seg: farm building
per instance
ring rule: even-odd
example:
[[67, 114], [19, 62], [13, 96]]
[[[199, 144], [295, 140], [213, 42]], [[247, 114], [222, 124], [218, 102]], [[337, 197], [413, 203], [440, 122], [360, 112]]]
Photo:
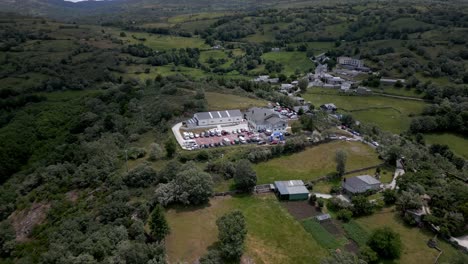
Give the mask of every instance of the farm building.
[[192, 128], [199, 126], [203, 127], [204, 126], [215, 126], [225, 124], [237, 123], [243, 120], [242, 114], [240, 110], [222, 110], [224, 111], [219, 111], [203, 112], [195, 113], [193, 118], [187, 121], [186, 122], [187, 127]]
[[343, 181], [342, 186], [347, 193], [353, 194], [357, 194], [364, 193], [368, 191], [375, 191], [380, 189], [381, 183], [380, 181], [373, 177], [369, 175], [359, 175], [361, 176], [357, 176], [349, 178], [344, 178]]
[[287, 120], [283, 119], [280, 114], [271, 109], [254, 107], [245, 112], [245, 119], [249, 122], [249, 126], [255, 130], [261, 130], [282, 131], [286, 130], [287, 126]]
[[296, 200], [307, 200], [309, 196], [309, 192], [302, 181], [300, 180], [291, 180], [289, 181], [276, 181], [274, 182], [275, 190], [280, 200], [287, 200], [291, 201]]

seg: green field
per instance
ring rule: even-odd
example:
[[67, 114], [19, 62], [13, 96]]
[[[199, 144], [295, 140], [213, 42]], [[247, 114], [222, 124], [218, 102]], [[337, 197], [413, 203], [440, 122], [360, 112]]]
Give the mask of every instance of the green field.
[[336, 237], [329, 232], [319, 223], [315, 219], [311, 218], [313, 219], [309, 219], [302, 221], [302, 225], [303, 225], [305, 230], [311, 234], [312, 236], [321, 246], [330, 250], [335, 250], [343, 247], [347, 240], [343, 237], [343, 238], [338, 240]]
[[257, 164], [253, 167], [257, 173], [258, 180], [258, 184], [265, 184], [280, 180], [292, 180], [296, 179], [307, 180], [311, 180], [318, 177], [327, 175], [336, 171], [335, 154], [337, 150], [343, 150], [348, 154], [346, 170], [351, 170], [376, 165], [381, 163], [374, 149], [360, 142], [354, 142], [337, 141], [328, 143], [309, 148], [302, 152], [273, 159], [267, 162]]
[[448, 145], [449, 147], [455, 154], [460, 156], [466, 159], [468, 159], [468, 138], [458, 135], [448, 133], [444, 133], [442, 134], [430, 134], [424, 135], [424, 138], [427, 144], [441, 144]]
[[185, 208], [180, 207], [169, 209], [166, 215], [172, 232], [166, 239], [166, 245], [169, 262], [174, 263], [181, 261], [191, 263], [201, 256], [206, 253], [208, 247], [212, 246], [217, 239], [217, 228], [215, 222], [220, 215], [235, 209], [241, 210], [246, 218], [248, 233], [246, 241], [246, 251], [243, 258], [251, 259], [255, 263], [317, 263], [327, 255], [327, 250], [321, 247], [304, 229], [280, 204], [274, 195], [265, 195], [261, 196], [246, 196], [215, 198], [211, 200], [209, 206]]
[[266, 106], [267, 102], [259, 99], [255, 99], [236, 95], [219, 93], [209, 92], [205, 92], [205, 96], [208, 103], [208, 108], [211, 110], [235, 109], [247, 109], [254, 106]]
[[391, 95], [403, 96], [419, 98], [421, 98], [425, 95], [422, 93], [417, 93], [415, 89], [397, 88], [396, 88], [392, 86], [382, 86], [379, 88], [372, 88], [373, 91], [379, 93], [383, 93]]
[[[205, 49], [210, 47], [205, 44], [203, 39], [195, 37], [183, 37], [177, 36], [161, 35], [146, 33], [125, 31], [126, 37], [117, 36], [127, 44], [142, 44], [156, 50], [169, 50], [175, 48], [177, 49], [182, 48], [196, 48]], [[113, 31], [117, 35], [121, 33], [117, 31]], [[144, 41], [139, 39], [146, 39]]]
[[[435, 249], [430, 249], [426, 244], [428, 240], [434, 236], [431, 232], [414, 227], [410, 227], [406, 226], [393, 210], [393, 208], [385, 208], [381, 211], [373, 214], [373, 215], [356, 219], [355, 222], [364, 230], [369, 233], [373, 230], [384, 226], [390, 228], [394, 231], [400, 234], [403, 246], [402, 255], [395, 263], [410, 264], [433, 263], [438, 253]], [[450, 245], [446, 243], [441, 239], [438, 239], [439, 243], [438, 245], [444, 252], [439, 260], [439, 263], [448, 263], [449, 259], [456, 254], [462, 254]]]
[[359, 96], [339, 95], [337, 90], [317, 88], [312, 88], [303, 97], [317, 106], [327, 103], [334, 103], [338, 108], [340, 112], [352, 114], [355, 119], [364, 122], [374, 124], [385, 130], [395, 133], [400, 133], [408, 129], [411, 121], [411, 114], [416, 115], [421, 113], [426, 105], [424, 102], [408, 100], [379, 96]]
[[305, 52], [286, 52], [280, 51], [282, 52], [271, 52], [263, 54], [262, 58], [266, 60], [272, 60], [279, 63], [283, 64], [284, 68], [283, 73], [289, 76], [289, 75], [294, 74], [297, 69], [302, 73], [314, 68], [313, 62], [307, 57]]

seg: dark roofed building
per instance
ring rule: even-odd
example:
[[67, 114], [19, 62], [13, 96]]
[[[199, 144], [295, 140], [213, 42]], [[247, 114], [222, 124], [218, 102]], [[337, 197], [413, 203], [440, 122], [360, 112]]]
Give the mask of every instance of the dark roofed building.
[[205, 126], [216, 126], [221, 124], [225, 124], [236, 123], [241, 122], [243, 118], [240, 110], [224, 110], [220, 111], [216, 111], [204, 112], [195, 113], [193, 118], [185, 122], [188, 127]]
[[362, 176], [357, 176], [343, 179], [343, 181], [342, 186], [347, 193], [353, 194], [357, 194], [364, 193], [368, 191], [375, 191], [380, 189], [381, 183], [380, 181], [373, 177], [369, 175], [360, 175]]
[[309, 196], [309, 192], [305, 186], [302, 180], [292, 180], [288, 181], [274, 181], [275, 191], [281, 200], [307, 200]]

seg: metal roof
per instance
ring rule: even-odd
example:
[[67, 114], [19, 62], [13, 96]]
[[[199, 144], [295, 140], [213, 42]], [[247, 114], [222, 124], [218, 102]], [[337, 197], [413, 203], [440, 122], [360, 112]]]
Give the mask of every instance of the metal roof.
[[309, 192], [305, 186], [302, 180], [291, 180], [289, 181], [275, 181], [274, 184], [276, 188], [279, 192], [281, 195], [294, 194], [302, 194], [306, 193], [309, 194]]
[[193, 116], [199, 120], [205, 120], [221, 118], [227, 118], [242, 117], [242, 115], [241, 111], [236, 109], [237, 110], [224, 110], [220, 111], [202, 112], [197, 113]]
[[380, 186], [381, 182], [375, 178], [369, 175], [360, 175], [362, 176], [358, 176], [345, 179], [347, 180], [343, 183], [343, 187], [348, 191], [354, 193], [361, 193], [371, 189], [371, 187], [378, 184]]
[[319, 215], [315, 217], [318, 221], [322, 221], [326, 220], [331, 219], [331, 218], [330, 214], [322, 214], [320, 215]]

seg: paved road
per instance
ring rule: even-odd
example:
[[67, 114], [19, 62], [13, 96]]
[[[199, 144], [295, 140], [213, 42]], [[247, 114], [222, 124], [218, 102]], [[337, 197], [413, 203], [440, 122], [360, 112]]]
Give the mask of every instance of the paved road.
[[183, 138], [180, 132], [180, 129], [182, 125], [182, 122], [180, 122], [173, 126], [172, 129], [174, 135], [177, 141], [182, 148], [186, 150], [187, 149], [184, 145], [185, 140]]

